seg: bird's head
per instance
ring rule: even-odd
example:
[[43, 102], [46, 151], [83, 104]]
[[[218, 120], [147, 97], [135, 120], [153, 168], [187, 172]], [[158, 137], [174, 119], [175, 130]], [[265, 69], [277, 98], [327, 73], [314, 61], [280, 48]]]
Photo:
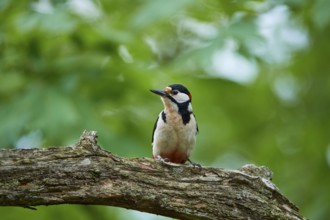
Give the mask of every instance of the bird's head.
[[163, 90], [159, 90], [151, 89], [150, 91], [160, 96], [165, 106], [165, 108], [171, 109], [175, 109], [179, 110], [181, 108], [187, 108], [187, 110], [191, 111], [192, 109], [190, 102], [191, 103], [192, 98], [191, 94], [186, 87], [180, 84], [173, 84], [168, 86]]

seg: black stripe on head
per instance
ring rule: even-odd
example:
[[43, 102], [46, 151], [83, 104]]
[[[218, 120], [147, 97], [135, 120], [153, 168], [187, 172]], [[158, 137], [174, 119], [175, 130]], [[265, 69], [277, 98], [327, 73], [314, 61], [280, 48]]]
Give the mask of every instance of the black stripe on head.
[[[191, 102], [192, 96], [188, 89], [184, 86], [181, 84], [174, 84], [167, 86], [169, 87], [173, 90], [172, 91], [176, 90], [180, 92], [181, 93], [182, 93], [186, 94], [189, 98], [190, 99], [189, 102]], [[168, 95], [167, 98], [168, 98], [173, 102], [177, 104], [180, 104], [170, 95]]]
[[187, 94], [189, 97], [190, 95], [190, 93], [186, 87], [181, 84], [174, 84], [167, 86], [172, 88], [172, 90], [178, 90], [179, 92]]
[[177, 90], [180, 92], [185, 94], [189, 96], [190, 100], [186, 102], [180, 103], [177, 102], [173, 97], [169, 96], [168, 97], [171, 101], [177, 104], [179, 110], [179, 114], [181, 115], [184, 125], [185, 125], [190, 122], [192, 111], [191, 113], [188, 109], [192, 97], [191, 94], [187, 88], [181, 84], [172, 84], [172, 85], [167, 86], [172, 88], [172, 90]]

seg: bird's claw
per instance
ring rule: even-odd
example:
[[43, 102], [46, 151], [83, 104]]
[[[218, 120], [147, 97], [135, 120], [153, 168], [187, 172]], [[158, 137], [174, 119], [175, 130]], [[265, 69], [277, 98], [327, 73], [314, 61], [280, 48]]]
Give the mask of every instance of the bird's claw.
[[193, 162], [188, 158], [187, 160], [194, 168], [197, 167], [198, 167], [200, 171], [202, 168], [202, 166], [200, 164]]
[[159, 161], [164, 165], [171, 166], [179, 166], [182, 164], [179, 164], [171, 162], [169, 158], [164, 158], [158, 155], [158, 156], [154, 158]]
[[[164, 158], [159, 155], [156, 157], [154, 158], [159, 161], [163, 164], [168, 165], [178, 165], [180, 164], [171, 163], [171, 162], [168, 158]], [[200, 164], [193, 162], [188, 158], [187, 160], [194, 168], [198, 167], [200, 171], [202, 168], [202, 166]]]

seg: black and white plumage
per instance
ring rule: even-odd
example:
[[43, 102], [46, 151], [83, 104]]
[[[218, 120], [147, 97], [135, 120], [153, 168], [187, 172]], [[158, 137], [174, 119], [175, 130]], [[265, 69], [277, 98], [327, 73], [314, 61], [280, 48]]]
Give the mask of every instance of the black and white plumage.
[[192, 96], [191, 95], [187, 88], [180, 84], [173, 84], [165, 88], [165, 90], [157, 90], [151, 89], [150, 91], [160, 96], [164, 106], [164, 110], [160, 112], [155, 124], [152, 137], [153, 155], [154, 158], [175, 163], [185, 163], [187, 160], [193, 164], [196, 165], [189, 160], [189, 156], [195, 145], [198, 128], [196, 119], [193, 113], [191, 101]]

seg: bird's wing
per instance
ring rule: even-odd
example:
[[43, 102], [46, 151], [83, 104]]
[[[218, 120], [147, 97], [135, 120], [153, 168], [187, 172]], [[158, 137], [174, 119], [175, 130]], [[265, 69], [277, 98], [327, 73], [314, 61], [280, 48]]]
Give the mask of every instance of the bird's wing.
[[199, 132], [199, 130], [197, 120], [195, 115], [193, 114], [194, 117], [196, 122], [196, 136]]
[[158, 116], [154, 124], [152, 135], [152, 144], [154, 140], [154, 135], [157, 125], [159, 118]]

